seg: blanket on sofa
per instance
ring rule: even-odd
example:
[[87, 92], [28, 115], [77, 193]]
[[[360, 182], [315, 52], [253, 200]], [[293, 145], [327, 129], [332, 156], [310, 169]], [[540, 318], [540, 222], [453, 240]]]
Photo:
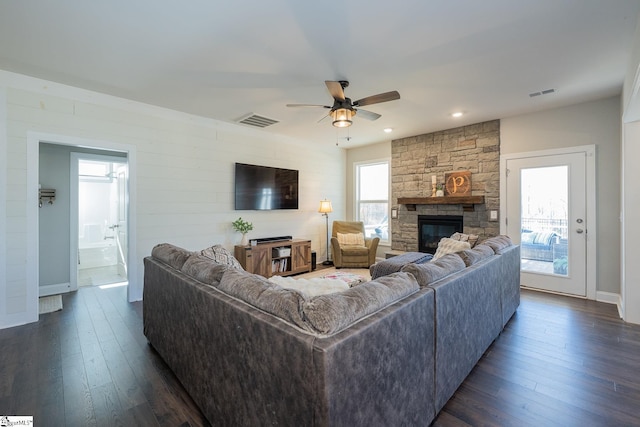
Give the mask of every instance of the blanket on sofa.
[[344, 281], [340, 279], [319, 277], [310, 279], [275, 276], [271, 276], [268, 280], [286, 289], [293, 289], [302, 293], [307, 299], [316, 296], [329, 294], [343, 291], [349, 289], [349, 285]]

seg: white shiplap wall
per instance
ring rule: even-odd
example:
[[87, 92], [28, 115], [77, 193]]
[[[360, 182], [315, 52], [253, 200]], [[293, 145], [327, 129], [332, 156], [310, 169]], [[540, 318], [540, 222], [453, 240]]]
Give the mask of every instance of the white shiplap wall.
[[[10, 73], [0, 72], [0, 104], [0, 114], [0, 131], [6, 125], [6, 133], [0, 136], [1, 166], [6, 165], [6, 186], [0, 187], [0, 207], [6, 206], [0, 218], [0, 235], [7, 244], [0, 251], [0, 323], [1, 328], [37, 320], [37, 238], [31, 228], [37, 219], [37, 203], [32, 203], [37, 191], [38, 139], [61, 144], [81, 145], [127, 151], [131, 154], [133, 225], [136, 275], [130, 278], [130, 299], [140, 299], [142, 293], [143, 259], [157, 243], [169, 242], [194, 250], [219, 243], [230, 249], [240, 240], [240, 235], [232, 231], [230, 223], [240, 216], [254, 223], [253, 237], [284, 235], [310, 239], [319, 259], [323, 259], [326, 243], [324, 217], [317, 213], [319, 200], [326, 197], [332, 199], [334, 212], [329, 219], [345, 218], [346, 153], [329, 141], [323, 146], [272, 135], [267, 132], [202, 118]], [[296, 169], [300, 171], [300, 204], [298, 210], [261, 212], [233, 210], [233, 162], [240, 162]]]

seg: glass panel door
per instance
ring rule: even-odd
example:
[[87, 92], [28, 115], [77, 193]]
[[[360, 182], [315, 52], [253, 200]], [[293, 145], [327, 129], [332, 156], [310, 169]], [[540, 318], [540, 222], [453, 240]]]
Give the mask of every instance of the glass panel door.
[[586, 164], [584, 152], [546, 156], [507, 159], [507, 233], [516, 243], [520, 244], [521, 256], [521, 282], [522, 286], [568, 294], [586, 296]]

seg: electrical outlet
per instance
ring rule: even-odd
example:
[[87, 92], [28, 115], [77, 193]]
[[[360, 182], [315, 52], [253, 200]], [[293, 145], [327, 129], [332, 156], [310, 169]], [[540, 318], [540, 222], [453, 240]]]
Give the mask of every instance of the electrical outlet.
[[489, 213], [489, 221], [498, 221], [498, 211], [496, 210], [490, 210]]

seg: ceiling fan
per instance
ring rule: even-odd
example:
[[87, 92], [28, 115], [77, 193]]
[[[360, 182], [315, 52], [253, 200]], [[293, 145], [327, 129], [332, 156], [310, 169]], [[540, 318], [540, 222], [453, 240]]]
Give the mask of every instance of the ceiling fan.
[[361, 109], [359, 107], [400, 99], [400, 94], [396, 91], [392, 91], [366, 97], [352, 102], [350, 98], [345, 98], [344, 89], [349, 86], [349, 81], [324, 81], [334, 101], [332, 106], [311, 104], [287, 104], [286, 107], [320, 107], [330, 109], [329, 114], [333, 120], [332, 125], [338, 127], [347, 127], [352, 125], [352, 117], [358, 112], [360, 116], [369, 120], [375, 120], [381, 117], [381, 115], [373, 112]]

